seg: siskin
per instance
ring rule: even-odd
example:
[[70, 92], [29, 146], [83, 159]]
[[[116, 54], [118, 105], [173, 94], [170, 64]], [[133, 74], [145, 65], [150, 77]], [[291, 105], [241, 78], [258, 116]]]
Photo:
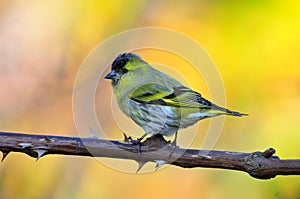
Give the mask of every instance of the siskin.
[[241, 117], [248, 114], [244, 114], [226, 109], [216, 105], [205, 99], [198, 92], [186, 87], [173, 78], [155, 69], [137, 55], [132, 53], [122, 53], [113, 62], [111, 68], [111, 72], [104, 77], [111, 80], [112, 86], [119, 106], [121, 110], [145, 131], [144, 135], [138, 139], [138, 143], [148, 134], [160, 134], [166, 136], [171, 136], [175, 134], [175, 138], [173, 142], [176, 146], [177, 133], [179, 129], [188, 127], [205, 118], [214, 117], [220, 115], [228, 115]]

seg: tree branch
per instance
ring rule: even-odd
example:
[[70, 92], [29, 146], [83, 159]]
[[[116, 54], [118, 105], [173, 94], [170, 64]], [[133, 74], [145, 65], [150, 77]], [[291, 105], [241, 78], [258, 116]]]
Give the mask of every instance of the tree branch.
[[125, 141], [106, 140], [95, 138], [86, 138], [59, 136], [14, 133], [6, 132], [0, 132], [0, 150], [3, 154], [2, 161], [11, 152], [18, 152], [25, 153], [30, 156], [38, 159], [45, 155], [52, 154], [102, 157], [126, 159], [131, 159], [141, 163], [145, 163], [149, 161], [156, 162], [158, 167], [164, 164], [170, 164], [186, 168], [201, 167], [226, 169], [243, 171], [258, 179], [268, 179], [273, 178], [278, 175], [300, 175], [300, 160], [281, 160], [275, 155], [275, 150], [270, 148], [262, 152], [245, 153], [237, 152], [220, 151], [210, 150], [201, 150], [178, 148], [175, 149], [170, 159], [170, 144], [161, 136], [154, 136], [141, 143], [141, 153], [138, 152], [137, 145], [131, 143], [125, 135]]

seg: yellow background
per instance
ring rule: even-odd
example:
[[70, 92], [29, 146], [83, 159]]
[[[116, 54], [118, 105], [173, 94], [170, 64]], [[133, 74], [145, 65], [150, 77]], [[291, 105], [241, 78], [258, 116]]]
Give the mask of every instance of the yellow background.
[[[0, 130], [42, 134], [78, 136], [72, 117], [72, 90], [77, 71], [87, 55], [96, 45], [114, 34], [133, 28], [151, 26], [167, 28], [183, 33], [194, 39], [205, 48], [216, 64], [223, 79], [227, 98], [227, 107], [251, 114], [246, 118], [227, 118], [221, 135], [214, 149], [248, 152], [274, 147], [281, 158], [299, 158], [300, 98], [300, 5], [298, 1], [195, 1], [149, 1], [66, 1], [51, 0], [39, 1], [17, 1], [1, 0], [0, 8]], [[37, 161], [23, 154], [13, 153], [0, 165], [0, 198], [173, 198], [298, 198], [300, 194], [300, 178], [296, 176], [279, 176], [274, 179], [266, 181], [257, 180], [241, 172], [212, 169], [184, 169], [172, 166], [166, 166], [159, 171], [146, 174], [129, 174], [120, 172], [105, 166], [92, 158], [51, 155], [44, 157]], [[112, 121], [107, 120], [112, 139], [122, 139], [121, 132], [114, 126]], [[102, 106], [107, 109], [102, 112], [110, 112], [109, 100], [98, 99], [99, 111]], [[191, 78], [192, 86], [207, 96], [206, 88], [197, 85], [197, 79]], [[107, 81], [104, 86], [105, 92], [112, 96], [111, 85]], [[180, 69], [180, 64], [174, 62], [174, 67]], [[168, 55], [162, 55], [161, 60], [166, 59]], [[205, 126], [208, 121], [199, 124]]]

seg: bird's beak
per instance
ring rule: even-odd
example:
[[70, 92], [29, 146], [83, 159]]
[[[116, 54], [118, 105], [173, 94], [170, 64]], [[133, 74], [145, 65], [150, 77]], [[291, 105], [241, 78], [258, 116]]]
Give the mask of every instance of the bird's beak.
[[115, 79], [117, 76], [117, 74], [115, 70], [113, 70], [105, 76], [105, 79]]

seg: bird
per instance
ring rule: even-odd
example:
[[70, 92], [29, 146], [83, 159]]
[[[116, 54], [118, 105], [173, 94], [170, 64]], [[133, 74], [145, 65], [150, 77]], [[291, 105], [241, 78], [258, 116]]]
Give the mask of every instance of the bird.
[[135, 143], [139, 143], [148, 135], [160, 135], [169, 137], [175, 135], [172, 145], [176, 146], [177, 136], [179, 129], [186, 128], [194, 124], [203, 119], [223, 115], [227, 115], [240, 117], [248, 115], [221, 107], [213, 103], [202, 97], [200, 93], [187, 87], [172, 77], [156, 69], [146, 62], [139, 55], [129, 52], [118, 54], [111, 65], [111, 71], [103, 78], [111, 80], [111, 84], [119, 107], [123, 113], [129, 117], [146, 132], [141, 137], [137, 139]]

